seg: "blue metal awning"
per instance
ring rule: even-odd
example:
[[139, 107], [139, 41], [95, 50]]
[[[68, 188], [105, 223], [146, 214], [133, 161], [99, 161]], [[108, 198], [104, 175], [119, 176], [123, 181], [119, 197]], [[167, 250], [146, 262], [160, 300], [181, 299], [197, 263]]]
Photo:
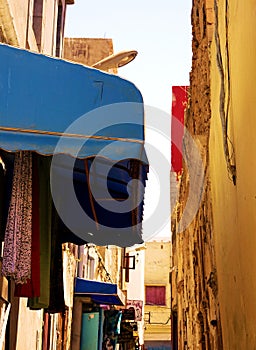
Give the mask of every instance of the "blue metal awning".
[[[141, 230], [144, 190], [148, 169], [148, 162], [144, 147], [144, 112], [143, 101], [140, 91], [130, 82], [116, 76], [85, 66], [0, 44], [0, 149], [11, 152], [22, 151], [34, 151], [40, 154], [53, 157], [51, 178], [55, 192], [55, 205], [65, 225], [84, 242], [90, 242], [100, 245], [112, 244], [126, 246], [142, 243]], [[73, 187], [80, 206], [86, 214], [86, 221], [73, 204], [73, 194], [66, 189]], [[109, 203], [116, 202], [120, 208], [125, 200], [127, 203], [126, 210], [109, 210]], [[130, 184], [134, 179], [139, 181], [142, 185]], [[71, 225], [66, 224], [72, 215]], [[94, 192], [92, 193], [92, 184], [94, 184]]]
[[109, 283], [89, 280], [82, 279], [77, 277], [75, 280], [75, 296], [86, 296], [91, 298], [93, 302], [98, 304], [113, 305], [125, 305], [125, 296], [121, 290], [120, 290], [116, 284]]
[[144, 150], [144, 112], [142, 96], [138, 89], [130, 82], [116, 76], [85, 66], [0, 44], [0, 148], [10, 151], [29, 150], [36, 151], [45, 155], [56, 153], [63, 153], [82, 158], [93, 156], [100, 154], [104, 157], [115, 160], [134, 158], [147, 162]]

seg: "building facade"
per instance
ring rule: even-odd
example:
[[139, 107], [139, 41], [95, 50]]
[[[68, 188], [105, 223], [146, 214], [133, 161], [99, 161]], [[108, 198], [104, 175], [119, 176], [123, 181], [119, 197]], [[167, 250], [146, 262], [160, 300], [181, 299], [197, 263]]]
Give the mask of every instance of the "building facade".
[[126, 269], [124, 269], [124, 278], [125, 284], [127, 291], [127, 299], [126, 308], [134, 308], [135, 312], [135, 317], [136, 331], [134, 334], [136, 337], [136, 343], [138, 344], [138, 348], [143, 349], [144, 345], [145, 322], [144, 319], [145, 297], [144, 277], [145, 265], [145, 244], [131, 247], [126, 249], [126, 256], [129, 260], [126, 263]]
[[[190, 75], [190, 83], [188, 104], [185, 114], [185, 127], [196, 143], [196, 152], [190, 152], [191, 143], [183, 138], [184, 147], [188, 153], [187, 160], [183, 162], [183, 170], [179, 185], [179, 196], [173, 212], [172, 225], [172, 256], [174, 269], [172, 273], [172, 316], [173, 320], [172, 337], [174, 349], [190, 348], [207, 349], [222, 349], [222, 336], [221, 317], [219, 308], [218, 289], [213, 222], [213, 214], [211, 196], [211, 181], [209, 175], [209, 159], [208, 146], [210, 129], [211, 111], [210, 86], [210, 62], [208, 48], [214, 37], [214, 8], [212, 1], [201, 1], [197, 3], [194, 1], [191, 15], [193, 32], [192, 51], [193, 49], [192, 71]], [[192, 218], [192, 222], [183, 231], [179, 230], [179, 224], [189, 196], [191, 174], [188, 169], [197, 174], [201, 162], [203, 162], [203, 173], [204, 179], [203, 188], [198, 188], [198, 194], [193, 204], [196, 216]]]
[[40, 0], [27, 0], [20, 2], [12, 0], [2, 0], [0, 8], [0, 36], [1, 42], [11, 45], [54, 56], [61, 57], [62, 53], [63, 40], [64, 36], [65, 15], [67, 9], [67, 5], [74, 4], [74, 0], [54, 0], [50, 1]]
[[255, 198], [254, 159], [251, 155], [255, 146], [254, 128], [255, 124], [253, 103], [255, 91], [252, 87], [254, 80], [255, 43], [254, 18], [255, 2], [249, 1], [245, 4], [238, 1], [231, 2], [217, 1], [193, 1], [192, 15], [193, 37], [193, 60], [190, 78], [190, 101], [186, 115], [186, 127], [196, 141], [204, 163], [204, 189], [196, 215], [190, 226], [182, 232], [177, 232], [178, 223], [182, 215], [189, 188], [188, 170], [184, 170], [181, 178], [179, 198], [173, 220], [173, 262], [177, 268], [172, 281], [172, 309], [176, 316], [176, 327], [172, 336], [178, 339], [178, 348], [217, 349], [230, 349], [234, 348], [253, 349], [255, 345], [255, 339], [253, 321], [255, 317], [255, 296], [253, 292], [255, 283], [255, 256], [254, 252], [255, 240]]
[[171, 246], [171, 242], [167, 241], [154, 241], [145, 243], [145, 281], [144, 279], [145, 286], [145, 299], [144, 316], [145, 328], [144, 339], [145, 349], [152, 350], [160, 348], [167, 350], [171, 349], [171, 286], [170, 282]]
[[[64, 38], [64, 51], [63, 55], [65, 59], [90, 66], [91, 66], [114, 53], [113, 43], [112, 39], [102, 38]], [[112, 73], [117, 73], [117, 70], [108, 72]]]
[[[63, 348], [68, 349], [70, 344], [73, 296], [73, 285], [76, 261], [74, 255], [73, 246], [64, 245], [63, 250], [63, 258], [66, 262], [65, 267], [70, 266], [64, 270], [65, 285], [66, 285], [65, 291], [66, 311], [61, 314], [51, 314], [45, 313], [43, 309], [36, 311], [31, 311], [28, 307], [26, 297], [17, 298], [15, 295], [15, 287], [12, 281], [1, 276], [1, 293], [2, 303], [10, 302], [10, 311], [6, 307], [4, 321], [3, 320], [4, 305], [2, 309], [1, 320], [1, 328], [0, 347], [7, 349], [45, 349], [50, 345], [57, 349]], [[27, 0], [20, 2], [9, 0], [2, 0], [0, 6], [0, 41], [6, 44], [53, 56], [61, 57], [64, 32], [65, 16], [68, 4], [73, 4], [75, 1], [65, 0], [58, 1], [56, 0], [49, 1], [39, 0]], [[65, 329], [65, 334], [61, 331]]]
[[[1, 242], [4, 241], [1, 269], [5, 276], [1, 276], [0, 349], [67, 349], [100, 350], [110, 341], [116, 349], [131, 350], [138, 336], [133, 334], [133, 325], [129, 323], [135, 321], [135, 312], [126, 309], [126, 283], [124, 276], [129, 267], [126, 262], [125, 248], [106, 246], [113, 230], [110, 222], [104, 228], [104, 246], [98, 248], [93, 244], [83, 244], [91, 239], [93, 229], [98, 230], [99, 224], [97, 215], [90, 229], [82, 224], [83, 232], [88, 232], [87, 239], [75, 235], [65, 226], [56, 209], [56, 203], [63, 203], [66, 189], [61, 191], [61, 201], [53, 202], [53, 194], [50, 188], [50, 167], [54, 167], [49, 151], [52, 145], [40, 143], [40, 135], [56, 136], [63, 133], [63, 124], [58, 130], [58, 123], [62, 124], [66, 110], [68, 121], [77, 106], [81, 113], [100, 106], [118, 101], [133, 98], [142, 102], [141, 94], [131, 83], [91, 68], [50, 57], [62, 57], [62, 52], [66, 5], [73, 2], [35, 0], [21, 5], [11, 1], [2, 4], [1, 41], [12, 46], [1, 45], [2, 73], [2, 90], [3, 108], [0, 129], [4, 133], [13, 131], [18, 143], [10, 141], [10, 134], [6, 134], [8, 146], [2, 143], [0, 149], [0, 166], [1, 206], [0, 216]], [[82, 39], [79, 43], [72, 41], [70, 60], [89, 65], [92, 58], [95, 62], [113, 53], [112, 41], [108, 39], [90, 40]], [[137, 177], [145, 181], [147, 165], [141, 174], [132, 155], [129, 160], [115, 169], [108, 184], [113, 196], [127, 197], [125, 179]], [[97, 152], [93, 152], [76, 170], [77, 177], [85, 176], [82, 181], [75, 179], [74, 184], [83, 186], [78, 191], [88, 197], [89, 209], [96, 213], [87, 175], [91, 160]], [[141, 211], [134, 210], [127, 214], [128, 226], [122, 227], [127, 239], [141, 240], [139, 223], [137, 232], [131, 228]], [[94, 169], [94, 180], [103, 178], [101, 172], [107, 161], [99, 160]], [[16, 259], [16, 238], [26, 251], [26, 268], [19, 252]], [[55, 189], [65, 177], [65, 167], [60, 169]], [[22, 234], [10, 230], [8, 225], [13, 219]], [[8, 213], [16, 207], [16, 193], [20, 194], [19, 214], [15, 208], [12, 216]], [[13, 266], [9, 253], [20, 265], [15, 267], [15, 273], [8, 268]], [[29, 176], [25, 186], [19, 184], [25, 174]], [[71, 148], [60, 153], [67, 159], [70, 155]], [[82, 81], [83, 89], [77, 89], [76, 80]], [[72, 84], [76, 91], [72, 97], [69, 88]], [[18, 161], [19, 157], [29, 159], [31, 163]], [[21, 271], [27, 274], [21, 279], [16, 277]], [[69, 197], [64, 209], [70, 211]], [[30, 145], [31, 134], [38, 134]], [[117, 161], [113, 152], [109, 157]], [[97, 80], [91, 84], [91, 75]], [[26, 218], [17, 224], [20, 217]], [[101, 221], [107, 217], [102, 213]], [[23, 171], [16, 170], [23, 165]], [[124, 180], [120, 186], [120, 176]], [[19, 103], [22, 99], [22, 109]], [[24, 209], [27, 214], [21, 214]], [[112, 240], [117, 238], [112, 234]], [[22, 138], [26, 133], [27, 139]]]

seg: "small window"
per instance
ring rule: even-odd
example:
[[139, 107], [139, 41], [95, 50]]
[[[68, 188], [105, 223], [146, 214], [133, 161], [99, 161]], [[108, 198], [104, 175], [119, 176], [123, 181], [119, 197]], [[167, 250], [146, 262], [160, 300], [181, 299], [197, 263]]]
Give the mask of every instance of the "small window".
[[164, 286], [146, 286], [146, 304], [149, 305], [154, 305], [165, 306], [166, 304], [166, 287]]
[[63, 16], [63, 7], [61, 3], [58, 6], [57, 26], [56, 35], [56, 57], [61, 57], [62, 44], [63, 34], [63, 25], [64, 21]]
[[89, 256], [88, 262], [89, 270], [89, 274], [88, 278], [91, 280], [95, 279], [94, 278], [95, 264], [95, 259], [93, 257]]
[[42, 33], [43, 19], [43, 11], [44, 1], [42, 0], [34, 0], [33, 15], [33, 28], [36, 40], [38, 47], [40, 53], [41, 50]]

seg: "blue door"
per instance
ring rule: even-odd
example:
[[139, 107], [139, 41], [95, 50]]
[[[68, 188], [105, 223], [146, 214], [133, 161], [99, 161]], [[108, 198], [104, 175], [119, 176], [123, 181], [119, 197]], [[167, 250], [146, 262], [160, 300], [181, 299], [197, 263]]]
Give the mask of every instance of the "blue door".
[[98, 350], [98, 337], [99, 317], [99, 313], [97, 312], [91, 312], [89, 313], [83, 313], [82, 316], [81, 340], [80, 346], [80, 350]]

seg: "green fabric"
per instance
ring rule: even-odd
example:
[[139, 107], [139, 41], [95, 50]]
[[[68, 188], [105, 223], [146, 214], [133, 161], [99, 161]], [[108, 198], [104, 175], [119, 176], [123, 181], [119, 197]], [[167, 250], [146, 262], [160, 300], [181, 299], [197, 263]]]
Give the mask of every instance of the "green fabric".
[[60, 313], [65, 311], [64, 291], [63, 276], [63, 268], [62, 253], [61, 230], [59, 225], [60, 221], [56, 210], [53, 204], [52, 209], [52, 226], [51, 249], [51, 264], [50, 287], [50, 302], [48, 307], [47, 312], [52, 313]]
[[29, 298], [28, 302], [28, 306], [32, 309], [48, 308], [49, 304], [50, 296], [50, 278], [51, 256], [51, 224], [52, 204], [50, 186], [50, 175], [51, 157], [44, 157], [38, 155], [38, 163], [39, 185], [39, 200], [40, 222], [40, 297]]

